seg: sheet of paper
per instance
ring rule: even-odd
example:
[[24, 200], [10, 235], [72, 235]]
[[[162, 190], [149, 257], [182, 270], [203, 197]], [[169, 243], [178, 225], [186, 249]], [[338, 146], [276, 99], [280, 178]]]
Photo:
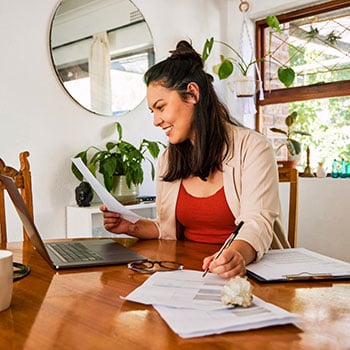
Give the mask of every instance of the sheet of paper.
[[261, 277], [267, 280], [272, 280], [287, 279], [290, 277], [295, 277], [306, 278], [309, 276], [321, 276], [319, 277], [330, 275], [335, 277], [344, 276], [350, 276], [350, 263], [328, 257], [324, 255], [316, 253], [304, 248], [290, 248], [292, 249], [271, 250], [267, 252], [259, 262], [249, 264], [246, 269]]
[[238, 331], [297, 322], [297, 316], [253, 296], [253, 305], [247, 308], [224, 306], [221, 301], [221, 290], [226, 281], [216, 275], [209, 274], [203, 279], [201, 271], [181, 270], [181, 271], [161, 272], [156, 273], [149, 277], [142, 285], [127, 296], [125, 300], [146, 304], [152, 304], [162, 317], [175, 332], [184, 338], [195, 337], [232, 331]]
[[141, 218], [141, 217], [125, 207], [110, 194], [106, 189], [95, 177], [86, 166], [80, 158], [72, 158], [72, 161], [76, 166], [84, 177], [86, 181], [90, 183], [90, 184], [100, 199], [106, 206], [108, 210], [120, 213], [122, 217], [131, 222], [134, 223]]
[[161, 305], [174, 307], [193, 308], [208, 310], [221, 309], [226, 307], [221, 303], [220, 292], [226, 281], [214, 274], [208, 274], [204, 279], [201, 272], [189, 270], [182, 270], [180, 271], [159, 272], [150, 276], [141, 286], [125, 297], [126, 300], [151, 305]]
[[173, 331], [183, 338], [189, 338], [229, 332], [243, 331], [277, 325], [283, 325], [298, 322], [298, 317], [274, 305], [267, 303], [255, 296], [251, 306], [246, 308], [240, 307], [234, 307], [217, 310], [206, 310], [177, 308], [173, 308], [164, 306], [154, 305], [154, 307]]

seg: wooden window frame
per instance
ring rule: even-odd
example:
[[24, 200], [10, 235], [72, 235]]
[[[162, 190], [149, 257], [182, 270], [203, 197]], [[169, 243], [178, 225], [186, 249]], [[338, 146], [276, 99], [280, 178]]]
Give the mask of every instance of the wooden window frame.
[[[350, 95], [350, 80], [344, 80], [344, 81], [325, 83], [321, 83], [305, 86], [270, 90], [264, 90], [264, 100], [257, 100], [256, 130], [262, 132], [262, 119], [261, 114], [262, 106], [266, 105], [284, 103], [309, 100], [321, 98], [341, 97]], [[349, 0], [333, 0], [326, 3], [310, 6], [297, 10], [279, 15], [277, 17], [281, 23], [287, 22], [314, 15], [321, 13], [349, 7]], [[263, 40], [264, 30], [267, 26], [265, 19], [256, 22], [256, 50], [258, 59], [264, 56], [264, 48], [262, 44]], [[264, 66], [260, 61], [259, 68], [262, 77], [265, 77]]]

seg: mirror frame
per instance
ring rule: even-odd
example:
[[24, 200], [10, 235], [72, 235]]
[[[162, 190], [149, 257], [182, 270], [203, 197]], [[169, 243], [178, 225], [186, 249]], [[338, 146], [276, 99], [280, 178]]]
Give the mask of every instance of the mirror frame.
[[[130, 0], [126, 0], [123, 2], [130, 4], [135, 10], [127, 13], [129, 14], [129, 22], [122, 25], [115, 26], [111, 29], [106, 28], [106, 33], [111, 33], [116, 30], [125, 31], [134, 26], [142, 26], [147, 28], [146, 38], [150, 40], [143, 46], [135, 42], [132, 46], [128, 41], [128, 49], [120, 50], [117, 59], [127, 61], [127, 59], [140, 54], [146, 55], [147, 59], [144, 58], [145, 66], [138, 73], [142, 79], [142, 82], [138, 82], [139, 87], [141, 83], [144, 84], [143, 79], [144, 72], [155, 63], [155, 57], [154, 42], [152, 33], [146, 21], [138, 7]], [[49, 35], [49, 49], [51, 62], [57, 77], [60, 84], [71, 99], [85, 110], [95, 115], [102, 116], [112, 117], [124, 115], [135, 109], [145, 100], [146, 94], [146, 86], [141, 95], [131, 108], [123, 111], [117, 111], [120, 113], [105, 113], [100, 110], [96, 110], [80, 99], [80, 100], [66, 87], [59, 68], [56, 63], [53, 51], [53, 33], [55, 26], [55, 19], [57, 19], [58, 12], [62, 7], [63, 3], [67, 3], [67, 0], [61, 0], [57, 5], [50, 20]], [[66, 41], [62, 44], [58, 45], [58, 47], [65, 46], [70, 43], [82, 42], [84, 40], [92, 40], [92, 33], [91, 35], [83, 36], [77, 39], [73, 37], [71, 41]], [[102, 0], [110, 5], [107, 6], [117, 6], [124, 1], [116, 0]], [[88, 56], [85, 60], [83, 65], [87, 75], [89, 75], [88, 64]], [[97, 3], [93, 0], [81, 0], [80, 3], [87, 3], [92, 2]], [[122, 91], [129, 91], [128, 86], [122, 86]], [[116, 55], [111, 55], [115, 60]], [[77, 8], [81, 8], [80, 4]], [[100, 5], [103, 3], [100, 0]]]

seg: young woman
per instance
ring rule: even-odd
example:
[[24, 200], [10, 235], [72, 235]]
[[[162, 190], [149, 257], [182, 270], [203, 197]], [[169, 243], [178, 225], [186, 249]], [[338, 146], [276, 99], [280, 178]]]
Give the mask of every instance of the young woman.
[[230, 118], [229, 112], [219, 100], [214, 90], [212, 76], [204, 72], [202, 58], [187, 41], [181, 41], [169, 57], [150, 68], [144, 76], [147, 87], [147, 100], [154, 119], [154, 125], [163, 129], [169, 140], [169, 146], [158, 161], [156, 202], [157, 210], [157, 220], [140, 219], [134, 225], [122, 218], [120, 214], [107, 211], [106, 206], [101, 206], [104, 216], [104, 226], [109, 232], [124, 233], [140, 238], [183, 239], [209, 243], [224, 243], [239, 222], [245, 221], [237, 237], [216, 261], [214, 255], [204, 258], [203, 267], [225, 278], [230, 278], [237, 275], [243, 276], [246, 272], [245, 266], [255, 260], [259, 260], [270, 247], [288, 247], [281, 225], [277, 167], [272, 148], [264, 136], [252, 130], [240, 126]]

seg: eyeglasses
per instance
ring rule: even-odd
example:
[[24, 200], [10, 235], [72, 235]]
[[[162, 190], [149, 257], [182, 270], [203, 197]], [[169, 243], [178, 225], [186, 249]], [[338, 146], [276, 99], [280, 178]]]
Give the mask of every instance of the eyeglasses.
[[134, 271], [142, 273], [148, 273], [150, 274], [156, 272], [172, 271], [177, 270], [182, 270], [184, 267], [184, 265], [180, 263], [172, 261], [162, 261], [142, 260], [138, 260], [140, 261], [135, 261], [128, 263], [128, 268]]
[[21, 263], [13, 262], [13, 281], [15, 281], [21, 279], [26, 276], [30, 273], [30, 267]]

